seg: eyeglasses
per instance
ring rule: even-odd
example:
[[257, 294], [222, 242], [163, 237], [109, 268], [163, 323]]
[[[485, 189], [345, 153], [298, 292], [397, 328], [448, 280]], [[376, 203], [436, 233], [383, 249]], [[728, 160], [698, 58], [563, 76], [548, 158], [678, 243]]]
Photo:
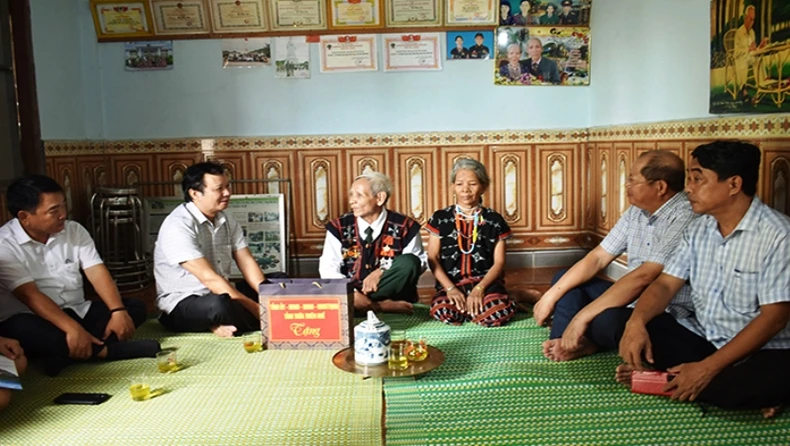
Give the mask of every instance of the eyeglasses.
[[654, 182], [656, 180], [648, 180], [640, 181], [634, 180], [634, 178], [629, 176], [626, 180], [625, 183], [626, 186], [633, 186], [641, 184], [649, 184]]

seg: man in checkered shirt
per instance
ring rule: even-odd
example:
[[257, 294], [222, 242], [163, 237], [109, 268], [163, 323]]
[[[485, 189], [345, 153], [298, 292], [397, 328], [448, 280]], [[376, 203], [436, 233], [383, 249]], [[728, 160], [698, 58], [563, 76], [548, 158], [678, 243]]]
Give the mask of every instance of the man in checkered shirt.
[[[634, 302], [638, 296], [661, 272], [666, 261], [678, 244], [683, 230], [695, 216], [683, 191], [685, 177], [684, 162], [672, 152], [661, 150], [644, 152], [635, 160], [625, 184], [630, 205], [603, 241], [570, 269], [558, 272], [553, 279], [552, 286], [540, 299], [534, 308], [535, 320], [541, 325], [547, 323], [550, 316], [554, 314], [548, 341], [543, 343], [543, 352], [546, 357], [555, 361], [571, 360], [600, 351], [616, 349], [619, 341], [613, 338], [616, 321], [627, 320], [631, 310], [624, 307]], [[628, 273], [614, 283], [595, 276], [623, 253], [628, 254]], [[669, 310], [681, 318], [686, 314], [685, 306], [689, 305], [690, 289], [680, 293]], [[606, 309], [614, 309], [601, 315]]]
[[[231, 195], [229, 181], [221, 165], [205, 161], [191, 166], [186, 170], [182, 184], [185, 202], [170, 213], [161, 225], [154, 252], [154, 268], [157, 290], [157, 306], [163, 312], [159, 319], [164, 326], [174, 331], [189, 332], [211, 331], [221, 337], [229, 337], [242, 332], [260, 329], [260, 310], [257, 292], [260, 283], [265, 280], [264, 275], [249, 249], [241, 225], [226, 211]], [[229, 282], [232, 261], [236, 263], [246, 281], [237, 288]]]
[[[628, 384], [632, 369], [641, 370], [647, 366], [677, 374], [664, 388], [678, 401], [697, 400], [730, 409], [761, 408], [765, 417], [775, 416], [780, 407], [790, 401], [790, 325], [790, 219], [764, 204], [755, 196], [760, 168], [760, 149], [752, 144], [729, 141], [719, 141], [700, 146], [692, 152], [687, 191], [692, 208], [703, 215], [685, 230], [682, 242], [660, 276], [641, 296], [631, 317], [625, 325], [620, 343], [620, 355], [626, 363], [617, 368], [617, 380]], [[681, 325], [664, 310], [674, 295], [687, 281], [691, 284], [694, 324]]]

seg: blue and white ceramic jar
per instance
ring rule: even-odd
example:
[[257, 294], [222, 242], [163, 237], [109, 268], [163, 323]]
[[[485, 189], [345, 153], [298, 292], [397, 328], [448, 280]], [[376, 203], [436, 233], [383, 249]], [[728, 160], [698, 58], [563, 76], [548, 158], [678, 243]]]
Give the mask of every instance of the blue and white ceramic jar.
[[362, 322], [355, 327], [354, 332], [355, 339], [354, 348], [355, 362], [360, 364], [369, 365], [376, 365], [386, 363], [388, 359], [390, 343], [390, 327], [386, 324], [378, 319], [373, 311], [368, 311], [367, 320]]

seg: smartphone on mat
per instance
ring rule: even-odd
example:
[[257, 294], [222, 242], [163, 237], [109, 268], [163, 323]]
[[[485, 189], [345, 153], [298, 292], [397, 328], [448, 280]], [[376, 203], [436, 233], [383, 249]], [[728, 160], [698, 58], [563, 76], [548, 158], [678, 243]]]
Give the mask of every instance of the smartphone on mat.
[[108, 400], [112, 396], [105, 393], [64, 393], [55, 398], [54, 402], [57, 404], [80, 404], [95, 405], [100, 404]]

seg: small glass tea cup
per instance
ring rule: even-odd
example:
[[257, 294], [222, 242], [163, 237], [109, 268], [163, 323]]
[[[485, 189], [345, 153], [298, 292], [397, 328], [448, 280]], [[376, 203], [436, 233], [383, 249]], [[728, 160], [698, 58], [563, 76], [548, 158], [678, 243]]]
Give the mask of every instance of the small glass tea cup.
[[132, 401], [143, 401], [148, 400], [151, 396], [151, 390], [150, 385], [145, 377], [135, 377], [130, 381], [129, 386], [129, 390]]
[[406, 352], [407, 344], [405, 340], [397, 342], [393, 341], [390, 346], [388, 360], [388, 368], [394, 370], [404, 370], [408, 368], [408, 361]]
[[407, 343], [406, 355], [408, 360], [411, 362], [418, 362], [422, 361], [426, 359], [428, 355], [428, 350], [427, 343], [424, 337], [417, 340], [409, 340]]
[[259, 352], [263, 350], [262, 341], [262, 337], [260, 333], [256, 333], [245, 336], [242, 338], [244, 350], [249, 353]]
[[156, 358], [157, 368], [159, 372], [164, 373], [169, 373], [174, 372], [179, 370], [179, 366], [177, 360], [176, 351], [173, 349], [165, 349], [156, 354]]

